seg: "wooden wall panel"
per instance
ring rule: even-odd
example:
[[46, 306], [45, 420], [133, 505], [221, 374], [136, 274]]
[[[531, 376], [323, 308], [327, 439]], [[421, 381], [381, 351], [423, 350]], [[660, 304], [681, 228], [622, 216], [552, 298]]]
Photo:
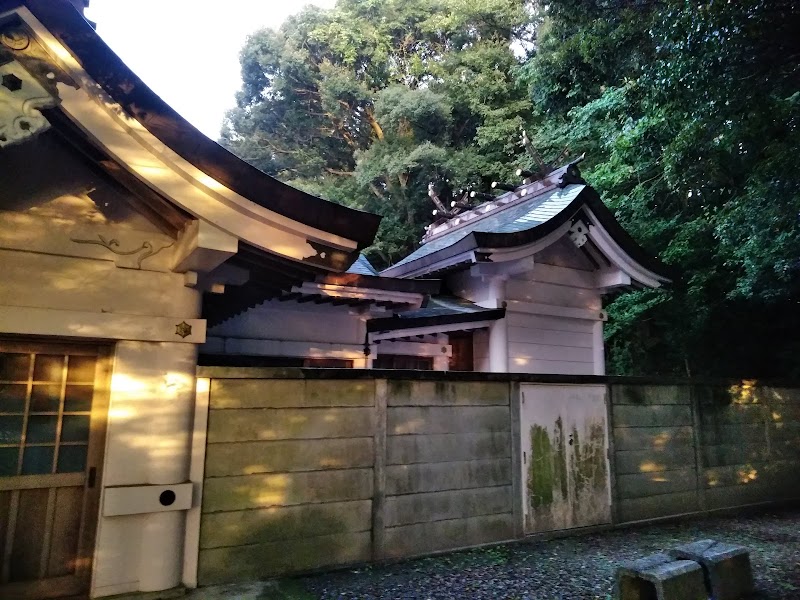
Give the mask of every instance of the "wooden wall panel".
[[45, 541], [49, 489], [26, 489], [19, 491], [19, 501], [13, 547], [11, 551], [10, 564], [10, 582], [35, 580], [39, 578], [42, 552]]
[[261, 544], [206, 549], [201, 551], [199, 559], [199, 585], [209, 585], [241, 581], [248, 581], [316, 569], [321, 567], [368, 561], [370, 557], [371, 540], [370, 531], [343, 534], [318, 536], [292, 540], [284, 540]]
[[359, 500], [357, 501], [334, 502], [265, 508], [208, 514], [204, 518], [204, 524], [200, 544], [202, 549], [220, 547], [259, 544], [282, 540], [299, 539], [352, 532], [367, 531], [371, 528], [371, 500]]
[[56, 490], [55, 508], [54, 512], [50, 550], [47, 569], [47, 576], [54, 577], [69, 574], [75, 572], [79, 533], [81, 522], [81, 514], [84, 491], [82, 487], [73, 487], [69, 488], [60, 488]]
[[220, 443], [210, 444], [207, 451], [206, 462], [206, 477], [214, 477], [276, 472], [311, 471], [330, 469], [337, 469], [371, 467], [373, 463], [373, 437], [360, 437], [358, 438], [343, 438], [321, 439], [310, 442], [306, 440], [296, 440]]
[[[509, 368], [512, 372], [527, 373], [594, 374], [594, 346], [596, 342], [592, 322], [566, 318], [521, 313], [511, 311], [507, 313], [509, 347]], [[571, 294], [578, 292], [578, 288], [561, 287], [561, 291]], [[578, 299], [578, 305], [587, 307], [591, 304]], [[589, 293], [586, 289], [580, 291]], [[534, 300], [530, 299], [524, 300], [529, 302]]]
[[12, 495], [16, 492], [8, 491], [0, 491], [0, 583], [4, 582], [3, 569], [6, 553], [6, 543], [8, 532]]

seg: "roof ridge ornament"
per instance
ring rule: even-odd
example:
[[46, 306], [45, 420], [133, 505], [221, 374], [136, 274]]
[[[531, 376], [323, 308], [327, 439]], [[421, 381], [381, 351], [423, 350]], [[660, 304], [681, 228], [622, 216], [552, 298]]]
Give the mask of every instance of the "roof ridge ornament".
[[428, 184], [428, 195], [436, 207], [432, 212], [437, 221], [425, 227], [425, 233], [421, 241], [425, 242], [442, 231], [450, 229], [486, 213], [531, 197], [535, 197], [554, 187], [563, 188], [575, 184], [582, 185], [586, 184], [577, 165], [585, 159], [585, 153], [565, 165], [558, 167], [552, 166], [564, 160], [571, 150], [566, 146], [553, 163], [546, 162], [532, 144], [525, 130], [522, 130], [521, 143], [537, 165], [535, 170], [521, 168], [516, 170], [516, 176], [525, 178], [519, 184], [500, 181], [492, 181], [490, 190], [505, 192], [498, 195], [476, 191], [468, 188], [455, 191], [451, 189], [449, 179], [442, 176]]
[[439, 191], [437, 191], [437, 181], [431, 181], [428, 186], [428, 195], [431, 199], [436, 207], [432, 212], [433, 216], [438, 217], [436, 225], [454, 217], [464, 210], [472, 209], [472, 204], [470, 199], [475, 197], [469, 189], [461, 189], [456, 192], [450, 188], [448, 179], [440, 180], [441, 185]]
[[559, 174], [558, 186], [562, 188], [572, 184], [586, 184], [586, 181], [582, 178], [577, 165], [587, 157], [585, 152], [576, 159], [561, 167], [557, 166], [570, 155], [570, 147], [566, 145], [554, 161], [546, 162], [533, 145], [524, 128], [521, 135], [521, 144], [526, 151], [533, 159], [537, 166], [536, 170], [530, 170], [521, 168], [516, 170], [516, 175], [523, 178], [523, 184], [530, 184], [547, 178]]

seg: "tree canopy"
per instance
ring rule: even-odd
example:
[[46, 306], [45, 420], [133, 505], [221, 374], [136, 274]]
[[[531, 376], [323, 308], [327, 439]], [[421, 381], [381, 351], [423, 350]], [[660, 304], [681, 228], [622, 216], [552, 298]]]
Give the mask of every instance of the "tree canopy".
[[610, 299], [607, 335], [610, 372], [756, 376], [800, 374], [800, 192], [800, 0], [547, 0], [340, 0], [334, 10], [306, 9], [276, 31], [262, 30], [249, 38], [241, 54], [243, 83], [236, 107], [229, 114], [222, 142], [256, 166], [288, 182], [329, 199], [382, 214], [385, 222], [369, 258], [384, 266], [411, 251], [431, 217], [425, 186], [438, 177], [457, 186], [485, 187], [490, 180], [508, 178], [521, 161], [518, 133], [524, 126], [547, 157], [554, 157], [567, 145], [574, 155], [587, 152], [584, 174], [627, 229], [644, 247], [674, 267], [678, 279], [668, 289], [635, 291]]
[[647, 248], [675, 267], [679, 279], [665, 291], [649, 290], [623, 295], [608, 306], [612, 319], [606, 333], [610, 344], [611, 368], [624, 374], [661, 372], [752, 375], [797, 373], [798, 317], [800, 250], [800, 162], [796, 150], [800, 142], [800, 3], [788, 0], [696, 1], [555, 0], [550, 2], [538, 52], [523, 68], [533, 99], [538, 144], [555, 148], [567, 144], [587, 151], [590, 168], [584, 172], [631, 234]]
[[223, 143], [259, 168], [309, 192], [384, 216], [384, 223], [369, 257], [383, 267], [405, 255], [419, 240], [423, 226], [429, 222], [431, 207], [425, 191], [431, 179], [447, 179], [454, 185], [476, 184], [475, 178], [489, 179], [510, 174], [513, 167], [508, 154], [514, 152], [512, 138], [530, 115], [530, 102], [525, 86], [514, 78], [518, 62], [510, 45], [528, 43], [532, 30], [529, 8], [518, 0], [340, 0], [334, 10], [307, 9], [286, 21], [278, 31], [261, 30], [249, 38], [241, 54], [243, 86], [223, 132]]

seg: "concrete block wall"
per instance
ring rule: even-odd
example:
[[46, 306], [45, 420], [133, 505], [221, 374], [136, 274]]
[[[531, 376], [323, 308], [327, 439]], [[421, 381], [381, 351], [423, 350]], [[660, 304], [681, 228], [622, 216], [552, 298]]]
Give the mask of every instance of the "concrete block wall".
[[511, 423], [508, 382], [466, 382], [389, 380], [387, 396], [387, 446], [385, 476], [384, 528], [381, 558], [395, 558], [426, 554], [454, 547], [471, 546], [514, 538]]
[[800, 394], [798, 390], [758, 386], [750, 381], [727, 387], [699, 387], [696, 392], [699, 411], [699, 437], [701, 452], [699, 460], [702, 467], [701, 492], [707, 509], [727, 508], [800, 496], [800, 480], [796, 477], [800, 466]]
[[512, 446], [509, 382], [425, 382], [377, 379], [333, 380], [218, 378], [211, 383], [198, 568], [199, 585], [260, 578], [355, 563], [428, 554], [432, 552], [513, 539]]
[[692, 407], [691, 388], [687, 385], [611, 385], [612, 406], [611, 419], [613, 430], [616, 514], [618, 520], [622, 522], [635, 521], [675, 514], [694, 512], [700, 508], [697, 490], [698, 475], [697, 471]]
[[204, 490], [201, 521], [198, 578], [199, 585], [254, 579], [342, 564], [369, 561], [372, 557], [371, 543], [375, 417], [375, 381], [216, 379], [211, 384]]
[[794, 474], [800, 467], [800, 393], [797, 389], [768, 387], [745, 381], [729, 385], [655, 385], [623, 384], [611, 385], [615, 483], [614, 502], [617, 522], [629, 522], [702, 511], [731, 508], [800, 497], [800, 484]]
[[613, 523], [625, 523], [800, 497], [800, 388], [759, 387], [748, 383], [703, 385], [687, 381], [666, 382], [602, 377], [574, 377], [501, 374], [278, 369], [203, 368], [199, 376], [211, 378], [198, 565], [199, 585], [248, 580], [375, 561], [399, 559], [523, 537], [519, 388], [524, 382], [608, 386]]

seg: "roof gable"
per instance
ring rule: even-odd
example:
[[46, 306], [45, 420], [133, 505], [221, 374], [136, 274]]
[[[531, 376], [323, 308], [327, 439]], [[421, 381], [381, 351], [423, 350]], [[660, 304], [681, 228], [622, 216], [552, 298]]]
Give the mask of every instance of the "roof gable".
[[535, 182], [529, 182], [486, 203], [429, 228], [421, 246], [413, 253], [382, 272], [382, 276], [405, 277], [426, 276], [483, 262], [500, 263], [531, 256], [566, 237], [592, 262], [601, 257], [604, 264], [613, 265], [639, 284], [656, 287], [670, 280], [667, 267], [644, 251], [622, 228], [594, 190], [583, 182], [574, 162]]
[[357, 256], [357, 250], [371, 243], [380, 218], [316, 198], [283, 184], [243, 162], [191, 126], [139, 80], [100, 39], [89, 24], [64, 0], [0, 0], [0, 28], [3, 32], [0, 59], [4, 69], [14, 69], [13, 78], [22, 81], [22, 90], [15, 86], [0, 89], [5, 105], [15, 104], [20, 117], [24, 116], [25, 128], [15, 126], [21, 121], [15, 114], [0, 114], [0, 130], [5, 123], [11, 123], [11, 143], [21, 143], [51, 125], [47, 118], [60, 118], [65, 126], [75, 126], [72, 135], [81, 136], [100, 153], [106, 153], [119, 168], [121, 177], [131, 177], [194, 218], [203, 219], [254, 248], [329, 271], [344, 271]]
[[556, 188], [536, 197], [531, 197], [522, 202], [516, 202], [500, 208], [489, 203], [454, 219], [460, 221], [455, 229], [429, 238], [413, 253], [383, 272], [387, 276], [392, 276], [397, 268], [419, 260], [434, 253], [451, 247], [473, 233], [496, 234], [507, 234], [527, 231], [550, 220], [572, 203], [583, 190], [585, 185], [573, 185], [563, 189]]
[[168, 105], [125, 65], [96, 33], [91, 25], [65, 0], [0, 0], [0, 13], [24, 6], [68, 53], [88, 76], [127, 114], [167, 147], [217, 182], [260, 206], [312, 227], [356, 240], [358, 249], [370, 245], [381, 218], [376, 215], [352, 209], [318, 198], [276, 180], [240, 159], [200, 132]]

